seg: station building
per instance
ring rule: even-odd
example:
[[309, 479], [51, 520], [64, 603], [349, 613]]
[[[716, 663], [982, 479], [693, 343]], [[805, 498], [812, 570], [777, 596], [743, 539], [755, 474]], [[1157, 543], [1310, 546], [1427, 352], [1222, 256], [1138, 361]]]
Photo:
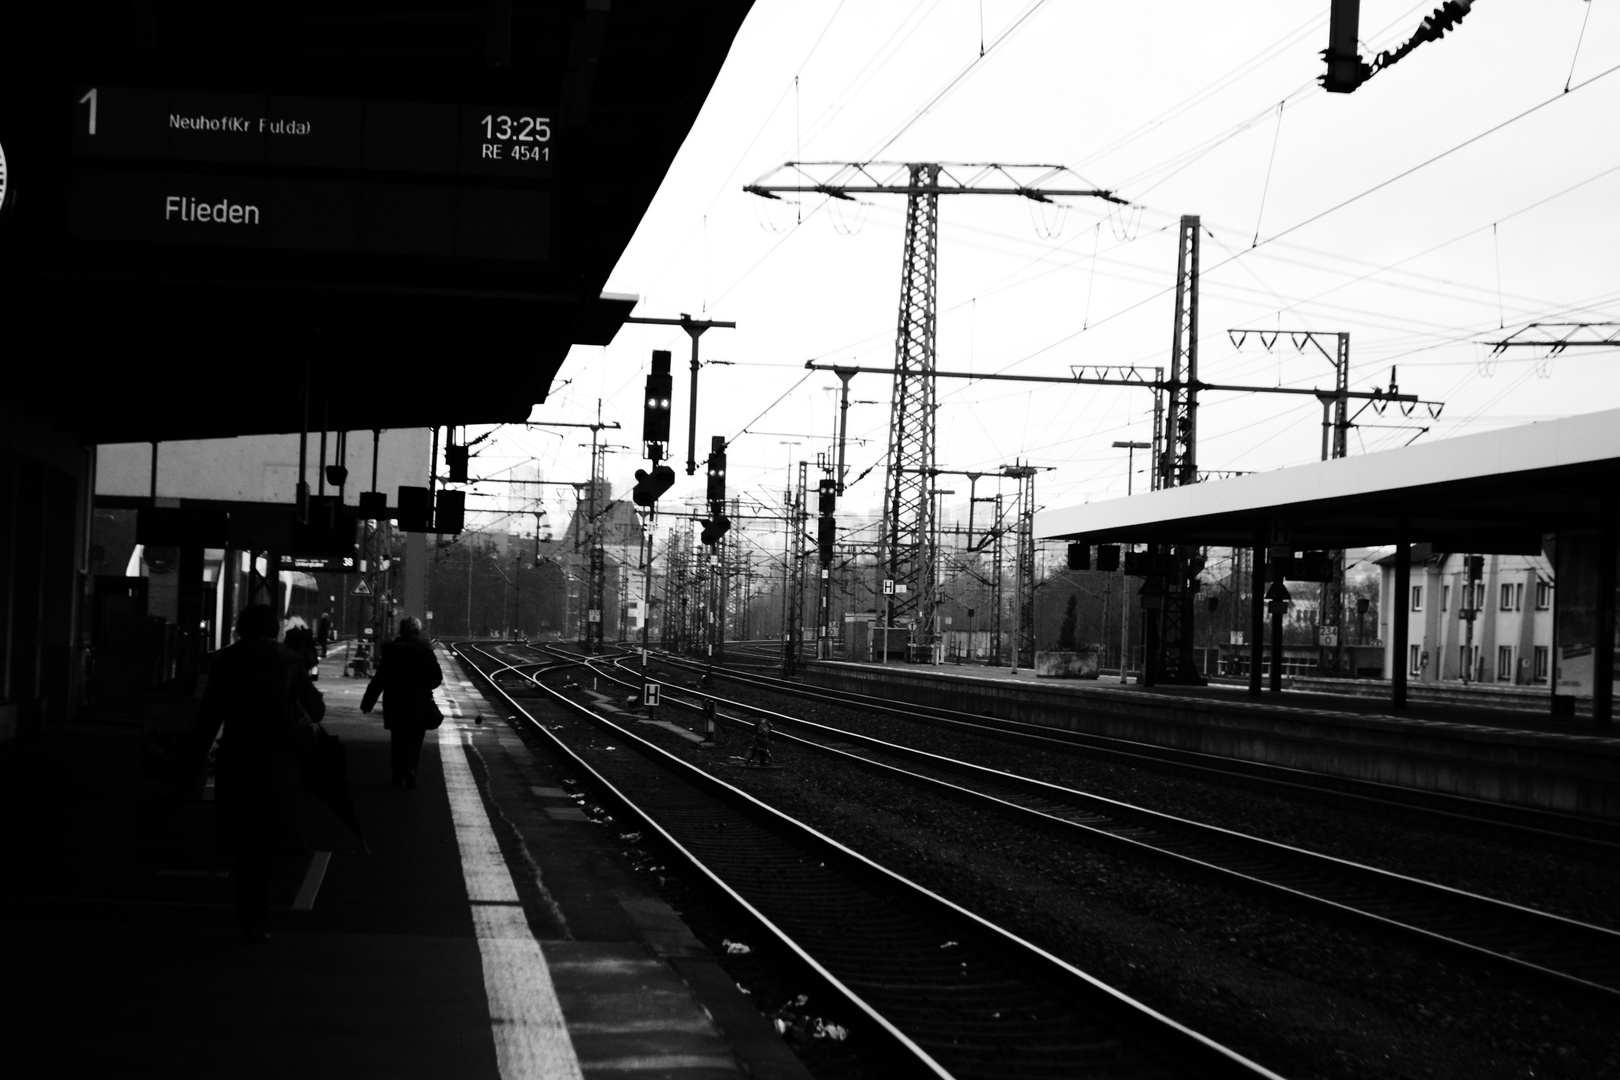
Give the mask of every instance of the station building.
[[[1385, 644], [1384, 668], [1387, 679], [1395, 664], [1404, 663], [1408, 677], [1419, 683], [1446, 682], [1549, 688], [1553, 678], [1555, 586], [1553, 558], [1547, 554], [1525, 555], [1506, 554], [1478, 555], [1434, 551], [1428, 543], [1413, 546], [1411, 578], [1406, 598], [1407, 652], [1403, 658], [1393, 655], [1393, 633], [1381, 633]], [[1392, 599], [1395, 587], [1395, 555], [1380, 559], [1381, 596]], [[1400, 609], [1386, 600], [1380, 610]]]

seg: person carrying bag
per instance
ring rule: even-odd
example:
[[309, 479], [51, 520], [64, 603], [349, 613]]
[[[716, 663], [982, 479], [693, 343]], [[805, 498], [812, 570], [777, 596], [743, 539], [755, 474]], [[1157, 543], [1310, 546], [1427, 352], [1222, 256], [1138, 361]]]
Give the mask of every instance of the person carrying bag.
[[384, 725], [390, 734], [392, 778], [393, 786], [413, 789], [417, 786], [416, 773], [425, 731], [439, 727], [443, 718], [433, 699], [433, 692], [443, 681], [442, 671], [430, 643], [421, 638], [422, 623], [413, 616], [401, 620], [398, 638], [382, 647], [377, 669], [362, 698], [361, 711], [369, 714], [380, 697], [383, 703]]
[[276, 856], [301, 853], [306, 849], [296, 804], [299, 784], [298, 743], [303, 729], [310, 729], [324, 716], [325, 704], [298, 658], [276, 638], [277, 620], [271, 607], [256, 604], [241, 611], [236, 625], [238, 641], [214, 655], [207, 685], [192, 735], [189, 778], [200, 776], [202, 763], [217, 732], [220, 737], [216, 768], [215, 800], [220, 849], [230, 853], [237, 922], [244, 939], [256, 943], [268, 940], [266, 929], [273, 862]]

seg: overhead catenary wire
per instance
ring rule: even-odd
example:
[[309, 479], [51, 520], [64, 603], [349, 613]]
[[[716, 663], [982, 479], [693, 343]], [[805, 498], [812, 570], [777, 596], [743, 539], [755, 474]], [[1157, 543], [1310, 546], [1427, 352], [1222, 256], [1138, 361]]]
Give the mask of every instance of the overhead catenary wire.
[[[1519, 121], [1564, 98], [1564, 93], [1546, 99], [1400, 172], [1266, 237], [1253, 247], [1233, 254], [1215, 265], [1202, 270], [1201, 276], [1207, 276], [1260, 248], [1343, 209]], [[1175, 288], [1172, 284], [1101, 319], [1094, 326], [1111, 321], [1168, 293]], [[1051, 350], [1079, 335], [1082, 331], [1077, 330], [1046, 345], [1016, 362], [1021, 363]], [[1620, 70], [1620, 65], [1615, 65], [1573, 87], [1571, 92], [1582, 89]]]
[[1035, 13], [1045, 6], [1048, 0], [1031, 0], [1030, 4], [985, 48], [955, 75], [951, 78], [907, 120], [878, 146], [865, 155], [865, 160], [872, 160], [879, 156], [953, 91], [975, 70], [984, 59], [1020, 30]]
[[1258, 244], [1265, 203], [1268, 192], [1276, 155], [1277, 148], [1280, 138], [1285, 101], [1280, 101], [1277, 106], [1277, 121], [1273, 144], [1270, 153], [1258, 211], [1256, 217], [1256, 225], [1251, 247]]

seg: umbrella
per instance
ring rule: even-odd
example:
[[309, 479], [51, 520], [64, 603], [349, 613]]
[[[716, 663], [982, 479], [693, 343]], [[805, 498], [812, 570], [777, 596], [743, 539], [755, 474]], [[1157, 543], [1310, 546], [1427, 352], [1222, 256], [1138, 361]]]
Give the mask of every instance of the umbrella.
[[318, 724], [308, 725], [309, 734], [297, 740], [297, 758], [303, 787], [328, 805], [359, 838], [366, 853], [371, 853], [352, 799], [347, 773], [346, 749], [339, 738], [327, 732]]

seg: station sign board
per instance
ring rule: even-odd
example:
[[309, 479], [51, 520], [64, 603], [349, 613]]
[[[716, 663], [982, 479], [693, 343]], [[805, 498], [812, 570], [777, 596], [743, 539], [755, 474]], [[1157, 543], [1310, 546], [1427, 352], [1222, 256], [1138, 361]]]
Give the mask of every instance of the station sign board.
[[314, 555], [296, 555], [282, 556], [281, 561], [282, 568], [310, 573], [359, 573], [358, 559], [351, 555], [318, 554]]
[[291, 251], [535, 261], [548, 259], [554, 143], [550, 110], [531, 102], [446, 103], [82, 84], [72, 87], [68, 211], [68, 236], [78, 240]]

